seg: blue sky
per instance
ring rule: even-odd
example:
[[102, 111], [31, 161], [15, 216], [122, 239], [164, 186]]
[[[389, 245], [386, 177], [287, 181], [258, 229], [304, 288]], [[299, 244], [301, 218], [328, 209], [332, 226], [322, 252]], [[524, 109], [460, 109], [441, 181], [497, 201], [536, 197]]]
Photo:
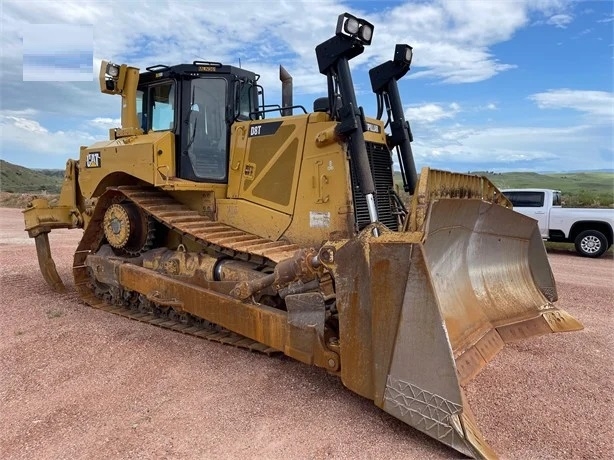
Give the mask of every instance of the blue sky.
[[[607, 1], [539, 0], [488, 0], [376, 1], [235, 1], [230, 9], [228, 2], [167, 1], [129, 2], [129, 13], [108, 18], [109, 11], [124, 10], [123, 2], [70, 1], [65, 3], [2, 1], [2, 65], [0, 69], [0, 98], [1, 159], [33, 168], [63, 168], [66, 159], [78, 157], [79, 147], [107, 137], [108, 129], [119, 124], [120, 98], [101, 94], [94, 78], [102, 58], [143, 68], [155, 64], [173, 64], [197, 59], [214, 60], [249, 68], [262, 75], [261, 82], [266, 88], [267, 103], [279, 103], [280, 93], [277, 65], [282, 64], [294, 76], [295, 102], [310, 108], [314, 99], [326, 94], [325, 78], [318, 73], [314, 47], [334, 33], [337, 14], [347, 11], [375, 23], [373, 44], [351, 64], [359, 102], [368, 114], [375, 115], [375, 99], [369, 86], [368, 69], [391, 58], [396, 42], [414, 45], [414, 63], [409, 74], [399, 82], [405, 113], [413, 128], [416, 165], [456, 171], [558, 171], [614, 168], [613, 124], [614, 116], [613, 72], [614, 36], [613, 2]], [[24, 70], [43, 54], [55, 56], [54, 67], [78, 66], [81, 77], [90, 59], [94, 60], [92, 78], [87, 81], [68, 81], [58, 72], [56, 81], [24, 81]], [[62, 41], [61, 28], [82, 31], [83, 36]], [[37, 36], [42, 27], [55, 27]]]

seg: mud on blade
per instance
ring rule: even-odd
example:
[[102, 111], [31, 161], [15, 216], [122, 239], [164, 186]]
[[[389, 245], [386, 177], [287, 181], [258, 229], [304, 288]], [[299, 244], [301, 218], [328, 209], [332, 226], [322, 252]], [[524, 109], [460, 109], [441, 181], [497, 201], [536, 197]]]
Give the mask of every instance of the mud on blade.
[[424, 232], [393, 233], [385, 231], [375, 239], [367, 229], [356, 239], [341, 245], [336, 249], [333, 270], [335, 274], [340, 322], [341, 376], [346, 387], [372, 400], [388, 413], [464, 454], [478, 458], [496, 458], [477, 427], [460, 386], [470, 381], [502, 348], [506, 342], [547, 333], [582, 329], [582, 325], [567, 313], [555, 307], [556, 291], [550, 267], [535, 222], [504, 207], [478, 200], [441, 199], [432, 203], [426, 216]]

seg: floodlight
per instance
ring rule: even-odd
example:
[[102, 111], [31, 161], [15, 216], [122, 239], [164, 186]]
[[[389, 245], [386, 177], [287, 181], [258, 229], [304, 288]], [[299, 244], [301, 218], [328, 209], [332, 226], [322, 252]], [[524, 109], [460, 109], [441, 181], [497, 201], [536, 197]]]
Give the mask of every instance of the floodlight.
[[120, 71], [120, 66], [110, 63], [106, 65], [106, 74], [111, 77], [116, 79], [119, 75]]
[[394, 58], [394, 62], [405, 65], [410, 66], [413, 56], [413, 49], [411, 46], [404, 44], [397, 44], [395, 48]]
[[373, 34], [374, 26], [366, 20], [358, 18], [348, 13], [339, 14], [336, 31], [336, 35], [348, 36], [357, 40], [361, 45], [370, 45]]
[[358, 33], [360, 27], [360, 23], [359, 22], [356, 18], [352, 17], [351, 17], [346, 20], [346, 21], [344, 25], [344, 31], [350, 35], [354, 35]]
[[360, 28], [358, 35], [361, 40], [365, 43], [367, 44], [371, 42], [372, 37], [373, 33], [373, 27], [369, 24], [363, 24]]

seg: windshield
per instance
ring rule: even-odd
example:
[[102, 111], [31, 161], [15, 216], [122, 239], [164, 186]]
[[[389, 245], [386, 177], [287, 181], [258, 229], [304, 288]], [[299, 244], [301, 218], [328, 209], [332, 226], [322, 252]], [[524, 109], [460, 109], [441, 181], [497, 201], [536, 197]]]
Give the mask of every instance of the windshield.
[[188, 118], [189, 122], [188, 139], [188, 154], [195, 174], [200, 178], [216, 180], [222, 180], [226, 178], [227, 148], [226, 96], [227, 84], [226, 79], [218, 78], [203, 78], [192, 80], [190, 89], [191, 97]]

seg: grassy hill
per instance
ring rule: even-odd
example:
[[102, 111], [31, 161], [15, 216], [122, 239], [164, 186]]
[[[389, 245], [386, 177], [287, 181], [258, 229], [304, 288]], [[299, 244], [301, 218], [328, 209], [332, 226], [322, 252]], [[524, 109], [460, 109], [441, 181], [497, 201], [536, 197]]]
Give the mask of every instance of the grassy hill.
[[484, 175], [500, 188], [545, 188], [561, 190], [564, 202], [568, 206], [614, 206], [614, 173], [604, 172], [587, 172], [543, 174], [531, 173], [507, 173], [503, 174], [482, 172], [479, 175]]
[[485, 175], [500, 188], [545, 188], [561, 190], [562, 194], [576, 195], [584, 191], [588, 191], [597, 194], [610, 194], [614, 193], [614, 173], [600, 172], [587, 172], [543, 174], [524, 172], [500, 173], [491, 173], [490, 172], [472, 172], [472, 174]]
[[[561, 190], [566, 206], [580, 206], [584, 207], [591, 206], [614, 207], [614, 172], [594, 172], [590, 171], [584, 172], [542, 174], [538, 173], [526, 172], [497, 173], [485, 171], [471, 171], [470, 174], [485, 176], [501, 189], [510, 188], [543, 188]], [[401, 176], [397, 173], [395, 179], [396, 183], [402, 184]]]
[[0, 191], [14, 193], [46, 193], [55, 194], [59, 193], [63, 180], [64, 170], [34, 170], [9, 163], [0, 159]]

